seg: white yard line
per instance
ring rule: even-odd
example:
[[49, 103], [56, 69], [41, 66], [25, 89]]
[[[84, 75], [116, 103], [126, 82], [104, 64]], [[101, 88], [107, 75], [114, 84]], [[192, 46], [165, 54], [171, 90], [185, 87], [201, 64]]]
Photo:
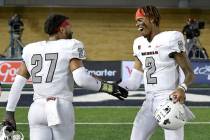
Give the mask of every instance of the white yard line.
[[[74, 106], [75, 109], [79, 108], [83, 109], [88, 108], [92, 109], [96, 108], [97, 109], [98, 108], [105, 109], [108, 108], [106, 109], [111, 108], [117, 108], [115, 109], [120, 108], [124, 109], [123, 108], [127, 109], [132, 108], [140, 109], [141, 106], [140, 105], [138, 106]], [[202, 108], [200, 109], [205, 108], [210, 108], [210, 106], [187, 106], [190, 108], [197, 108], [199, 109]], [[16, 108], [25, 109], [23, 108], [28, 109], [30, 108], [27, 106], [21, 106], [23, 107], [18, 107]], [[0, 106], [0, 109], [4, 108], [3, 109], [7, 108], [6, 107]]]
[[187, 124], [192, 124], [190, 125], [196, 124], [194, 125], [201, 124], [210, 124], [210, 122], [187, 122]]
[[[141, 106], [140, 105], [138, 106], [74, 106], [74, 108], [83, 108], [81, 109], [85, 108], [83, 109], [88, 108], [100, 108], [105, 109], [108, 108], [106, 109], [111, 108], [126, 108], [124, 109], [131, 108], [135, 108], [140, 109]], [[210, 106], [189, 106], [187, 107], [194, 108], [199, 108], [197, 109], [204, 108], [210, 108]], [[24, 109], [28, 109], [30, 108], [26, 106], [24, 107], [19, 107], [19, 106], [17, 108]], [[0, 110], [1, 109], [6, 107], [0, 106]]]
[[[133, 123], [131, 122], [104, 122], [106, 123], [100, 122], [77, 122], [74, 124], [79, 125], [133, 125]], [[210, 124], [210, 122], [188, 122], [185, 124], [189, 125], [193, 125], [206, 124]], [[19, 123], [16, 124], [18, 125], [28, 125], [28, 123], [19, 122]]]

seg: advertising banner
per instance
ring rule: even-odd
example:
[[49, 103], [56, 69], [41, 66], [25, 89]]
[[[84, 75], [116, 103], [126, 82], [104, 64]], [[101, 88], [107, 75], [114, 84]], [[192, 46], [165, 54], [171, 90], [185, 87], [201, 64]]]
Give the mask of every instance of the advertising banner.
[[85, 68], [88, 70], [88, 73], [96, 76], [103, 79], [103, 80], [110, 81], [116, 81], [120, 79], [121, 77], [121, 61], [84, 61]]
[[[116, 98], [105, 93], [100, 93], [80, 88], [76, 88], [74, 92], [74, 105], [79, 106], [118, 106], [116, 105], [123, 106], [137, 106], [141, 105], [145, 98], [145, 94], [142, 88], [137, 91], [129, 91], [129, 97], [123, 102], [119, 102]], [[84, 64], [90, 74], [92, 74], [104, 80], [113, 81], [119, 80], [120, 78], [124, 79], [128, 79], [132, 71], [134, 62], [132, 61], [85, 61]], [[186, 104], [192, 106], [210, 106], [209, 99], [210, 101], [209, 93], [209, 89], [199, 89], [193, 88], [188, 90], [186, 94], [187, 97]], [[5, 60], [0, 62], [0, 80], [3, 84], [8, 82], [9, 84], [13, 82], [16, 74], [21, 64], [21, 60], [15, 61]], [[210, 61], [193, 61], [192, 64], [193, 70], [195, 74], [195, 78], [194, 83], [199, 84], [204, 84], [202, 83], [209, 84], [210, 82]], [[26, 90], [22, 92], [21, 98], [18, 105], [24, 106], [28, 106], [31, 104], [33, 97], [33, 90]], [[0, 106], [5, 106], [8, 96], [9, 90], [5, 90], [3, 87], [2, 95], [0, 97]], [[183, 76], [182, 80], [185, 78]]]
[[[13, 83], [17, 72], [19, 68], [22, 63], [22, 61], [18, 60], [12, 61], [14, 60], [6, 60], [4, 61], [0, 61], [0, 82], [3, 83], [7, 84], [11, 84]], [[27, 82], [27, 83], [31, 83], [31, 77]]]
[[3, 83], [11, 83], [13, 82], [19, 67], [20, 67], [20, 66], [22, 62], [20, 61], [0, 61], [0, 81]]
[[[119, 61], [84, 61], [84, 64], [87, 69], [88, 69], [88, 73], [92, 74], [103, 79], [103, 80], [114, 81], [119, 80], [121, 77], [121, 62]], [[0, 81], [3, 83], [11, 83], [13, 82], [17, 72], [22, 62], [18, 60], [17, 61], [7, 60], [3, 60], [5, 61], [0, 61]], [[31, 81], [32, 80], [27, 81], [30, 83]]]
[[210, 84], [210, 61], [208, 60], [204, 61], [204, 60], [200, 61], [192, 61], [192, 65], [195, 76], [195, 78], [194, 83], [199, 84]]

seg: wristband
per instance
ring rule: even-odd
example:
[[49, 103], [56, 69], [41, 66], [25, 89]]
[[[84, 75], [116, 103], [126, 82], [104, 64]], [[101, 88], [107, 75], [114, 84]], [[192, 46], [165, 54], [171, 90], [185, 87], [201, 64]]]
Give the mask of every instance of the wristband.
[[187, 85], [184, 83], [183, 83], [177, 87], [180, 88], [184, 90], [185, 93], [187, 90]]

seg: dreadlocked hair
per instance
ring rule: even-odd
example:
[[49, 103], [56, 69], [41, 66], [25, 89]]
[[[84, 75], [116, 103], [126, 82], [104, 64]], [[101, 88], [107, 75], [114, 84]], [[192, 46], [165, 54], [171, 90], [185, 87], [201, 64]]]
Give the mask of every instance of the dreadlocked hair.
[[146, 17], [153, 18], [154, 20], [154, 22], [158, 27], [160, 23], [160, 17], [161, 19], [160, 14], [158, 10], [155, 6], [149, 5], [146, 6], [142, 7], [139, 9], [143, 9], [144, 12]]
[[44, 24], [44, 29], [45, 33], [49, 34], [47, 35], [52, 35], [57, 33], [58, 31], [57, 29], [62, 22], [67, 19], [69, 19], [68, 17], [61, 15], [55, 14], [51, 14], [53, 15], [49, 15], [46, 20]]

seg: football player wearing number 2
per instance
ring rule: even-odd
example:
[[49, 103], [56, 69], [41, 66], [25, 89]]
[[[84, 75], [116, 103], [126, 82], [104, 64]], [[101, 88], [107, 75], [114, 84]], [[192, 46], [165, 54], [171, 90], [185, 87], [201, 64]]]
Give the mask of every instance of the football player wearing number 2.
[[[141, 109], [138, 113], [135, 119], [133, 127], [131, 136], [131, 140], [147, 140], [150, 138], [158, 124], [154, 116], [154, 112], [163, 104], [168, 100], [170, 95], [172, 97], [174, 103], [179, 102], [183, 104], [185, 100], [185, 92], [188, 86], [192, 82], [194, 75], [190, 63], [185, 53], [184, 40], [182, 33], [175, 31], [168, 31], [160, 32], [159, 26], [160, 20], [160, 16], [159, 12], [157, 8], [153, 6], [145, 6], [138, 9], [135, 16], [136, 23], [139, 33], [140, 31], [139, 37], [134, 40], [133, 47], [133, 53], [135, 58], [134, 65], [130, 78], [127, 80], [122, 81], [119, 85], [129, 90], [133, 90], [137, 89], [140, 85], [142, 79], [144, 79], [144, 83], [146, 95], [146, 98], [143, 104]], [[184, 140], [184, 128], [182, 127], [175, 130], [168, 130], [164, 129], [165, 139], [168, 140]], [[185, 78], [183, 83], [179, 83], [179, 67], [184, 71]]]
[[127, 90], [119, 86], [115, 83], [112, 84], [99, 80], [88, 74], [86, 69], [84, 68], [82, 60], [86, 58], [83, 44], [79, 41], [75, 39], [72, 39], [72, 28], [71, 23], [68, 17], [54, 14], [49, 16], [45, 22], [44, 27], [45, 32], [50, 36], [48, 40], [32, 43], [24, 47], [22, 56], [23, 62], [18, 72], [10, 92], [6, 110], [5, 120], [2, 124], [11, 126], [15, 131], [16, 125], [14, 115], [15, 109], [20, 96], [21, 91], [29, 77], [32, 77], [34, 91], [33, 102], [30, 107], [28, 115], [28, 119], [30, 128], [30, 140], [73, 140], [74, 136], [74, 110], [72, 105], [73, 97], [74, 81], [81, 87], [96, 91], [105, 92], [122, 100], [127, 97]]

